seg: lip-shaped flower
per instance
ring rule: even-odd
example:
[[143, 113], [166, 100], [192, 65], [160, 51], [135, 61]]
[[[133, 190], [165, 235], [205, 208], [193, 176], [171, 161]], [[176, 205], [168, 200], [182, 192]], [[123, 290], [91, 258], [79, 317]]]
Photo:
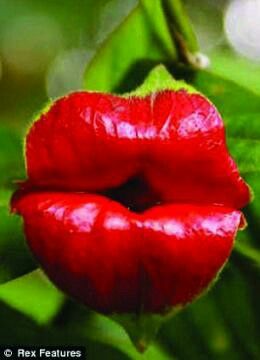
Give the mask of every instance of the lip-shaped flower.
[[249, 188], [240, 176], [235, 163], [227, 151], [223, 122], [215, 107], [202, 95], [179, 84], [179, 90], [166, 83], [163, 89], [123, 97], [95, 92], [77, 92], [57, 100], [32, 126], [26, 138], [26, 159], [28, 179], [13, 198], [12, 209], [23, 216], [29, 246], [50, 278], [63, 290], [95, 310], [105, 313], [163, 313], [176, 306], [182, 306], [191, 301], [208, 287], [226, 261], [231, 251], [236, 231], [245, 224], [240, 209], [249, 202]]

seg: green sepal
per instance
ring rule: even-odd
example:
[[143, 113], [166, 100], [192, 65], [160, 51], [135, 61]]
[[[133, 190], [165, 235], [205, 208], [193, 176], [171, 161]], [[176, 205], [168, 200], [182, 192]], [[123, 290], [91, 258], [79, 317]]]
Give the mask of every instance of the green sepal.
[[163, 314], [149, 313], [142, 313], [138, 314], [134, 313], [124, 314], [115, 314], [108, 317], [120, 324], [125, 330], [134, 345], [139, 352], [143, 353], [147, 349], [150, 344], [155, 338], [161, 325], [167, 320], [175, 315], [180, 309], [180, 306], [175, 308], [170, 310], [170, 311]]

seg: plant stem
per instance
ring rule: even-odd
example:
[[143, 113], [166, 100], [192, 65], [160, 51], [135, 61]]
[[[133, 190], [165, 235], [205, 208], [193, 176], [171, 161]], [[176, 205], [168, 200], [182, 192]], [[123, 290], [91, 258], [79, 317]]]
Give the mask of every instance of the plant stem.
[[209, 61], [205, 55], [199, 53], [199, 47], [196, 35], [193, 28], [189, 18], [185, 10], [181, 0], [161, 0], [161, 2], [164, 13], [172, 39], [174, 43], [178, 50], [179, 60], [191, 66], [196, 69], [207, 67], [209, 63]]

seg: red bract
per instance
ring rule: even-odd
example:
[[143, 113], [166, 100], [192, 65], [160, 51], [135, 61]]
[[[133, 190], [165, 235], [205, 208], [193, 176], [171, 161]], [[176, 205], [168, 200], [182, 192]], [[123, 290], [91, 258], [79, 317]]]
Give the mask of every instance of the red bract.
[[13, 198], [13, 210], [22, 215], [25, 223], [25, 230], [31, 249], [48, 275], [60, 288], [90, 307], [103, 313], [154, 312], [162, 313], [174, 306], [185, 305], [207, 288], [229, 256], [237, 229], [244, 224], [239, 209], [249, 202], [249, 188], [240, 176], [237, 167], [227, 151], [223, 123], [214, 106], [201, 95], [180, 90], [157, 92], [145, 97], [132, 97], [128, 98], [98, 93], [78, 92], [56, 101], [49, 111], [33, 124], [26, 141], [26, 154], [28, 178], [22, 189]]

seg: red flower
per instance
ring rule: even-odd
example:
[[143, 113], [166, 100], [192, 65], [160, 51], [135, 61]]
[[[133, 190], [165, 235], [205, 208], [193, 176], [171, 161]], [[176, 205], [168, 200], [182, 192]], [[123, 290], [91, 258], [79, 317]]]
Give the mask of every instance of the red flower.
[[13, 197], [12, 209], [23, 216], [26, 235], [31, 249], [50, 278], [63, 290], [88, 306], [103, 313], [154, 312], [163, 313], [174, 306], [185, 305], [207, 288], [229, 257], [237, 229], [243, 226], [243, 218], [239, 209], [249, 202], [249, 189], [239, 174], [237, 167], [227, 151], [223, 123], [220, 116], [213, 105], [201, 95], [180, 90], [155, 92], [148, 96], [126, 98], [107, 94], [80, 92], [69, 95], [59, 100], [32, 125], [26, 140], [26, 155], [28, 178], [22, 189]]

